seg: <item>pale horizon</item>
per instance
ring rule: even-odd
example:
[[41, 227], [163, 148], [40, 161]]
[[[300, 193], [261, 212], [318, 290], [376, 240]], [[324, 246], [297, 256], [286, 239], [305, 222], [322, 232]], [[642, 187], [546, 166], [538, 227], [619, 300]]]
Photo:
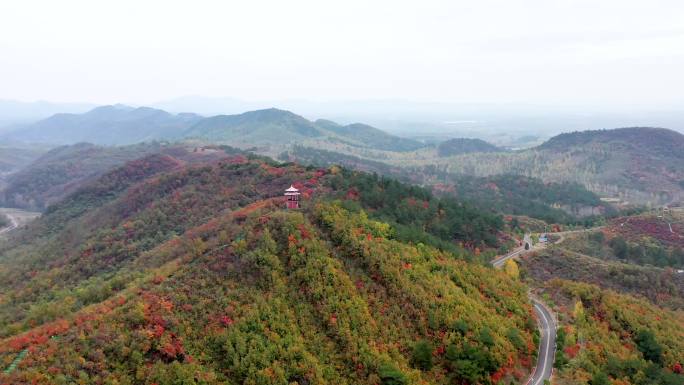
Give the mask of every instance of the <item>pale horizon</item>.
[[684, 3], [677, 1], [558, 1], [526, 0], [513, 3], [504, 1], [462, 2], [428, 1], [419, 3], [350, 1], [342, 3], [260, 1], [235, 4], [209, 1], [191, 5], [173, 1], [91, 3], [86, 1], [63, 3], [44, 1], [11, 2], [0, 6], [0, 99], [77, 103], [150, 105], [191, 95], [213, 98], [233, 98], [242, 101], [332, 101], [397, 100], [421, 103], [557, 106], [591, 106], [609, 109], [675, 109], [683, 107], [684, 28], [680, 24]]

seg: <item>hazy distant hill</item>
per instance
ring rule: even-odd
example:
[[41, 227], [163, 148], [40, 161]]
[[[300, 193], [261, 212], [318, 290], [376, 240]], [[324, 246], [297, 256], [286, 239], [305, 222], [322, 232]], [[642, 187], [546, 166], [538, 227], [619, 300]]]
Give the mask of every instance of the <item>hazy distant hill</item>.
[[121, 145], [161, 139], [177, 139], [188, 128], [202, 118], [197, 114], [182, 114], [174, 115], [161, 110], [145, 107], [135, 108], [123, 105], [101, 106], [82, 114], [61, 113], [6, 134], [5, 138], [18, 141], [60, 144], [71, 144], [81, 142], [89, 142], [97, 144]]
[[72, 114], [60, 113], [35, 123], [17, 129], [2, 136], [5, 140], [33, 143], [68, 144], [86, 142], [104, 145], [123, 145], [155, 140], [167, 140], [174, 141], [189, 138], [213, 143], [217, 142], [243, 146], [284, 146], [305, 141], [317, 141], [322, 146], [346, 145], [388, 151], [409, 151], [424, 147], [420, 142], [391, 135], [374, 127], [362, 124], [341, 125], [325, 120], [312, 121], [288, 111], [273, 108], [246, 112], [235, 115], [219, 115], [205, 118], [191, 113], [171, 114], [162, 110], [145, 107], [135, 108], [123, 105], [97, 107], [84, 114]]
[[[505, 151], [482, 141], [459, 139], [446, 142], [439, 148], [424, 148], [415, 153], [374, 153], [352, 148], [332, 149], [333, 154], [324, 153], [312, 154], [304, 158], [325, 160], [329, 158], [342, 159], [346, 156], [352, 156], [349, 165], [358, 164], [365, 169], [369, 169], [367, 161], [383, 164], [387, 167], [372, 166], [378, 173], [385, 169], [392, 170], [392, 175], [408, 175], [407, 179], [420, 184], [447, 184], [460, 182], [450, 179], [454, 175], [467, 175], [483, 177], [506, 174], [537, 178], [547, 183], [578, 183], [590, 190], [603, 196], [617, 197], [627, 202], [649, 204], [675, 204], [684, 202], [684, 135], [672, 130], [659, 128], [638, 127], [606, 130], [577, 132], [562, 134], [552, 138], [538, 147], [517, 151]], [[315, 142], [305, 147], [321, 149]], [[303, 151], [293, 148], [293, 153]]]
[[613, 215], [614, 211], [610, 206], [600, 201], [598, 196], [576, 183], [545, 183], [537, 178], [509, 174], [480, 177], [450, 173], [430, 165], [422, 167], [402, 167], [327, 150], [301, 146], [295, 146], [290, 150], [279, 155], [280, 160], [297, 162], [319, 166], [341, 165], [355, 169], [392, 177], [408, 183], [425, 186], [431, 186], [433, 190], [441, 195], [456, 197], [464, 201], [468, 201], [484, 211], [492, 211], [509, 214], [522, 215], [544, 220], [550, 223], [580, 223], [590, 220], [592, 215]]
[[3, 174], [9, 173], [15, 171], [20, 168], [25, 166], [46, 152], [50, 148], [43, 146], [13, 146], [0, 146], [0, 179], [2, 179]]
[[592, 174], [593, 183], [643, 191], [652, 194], [653, 202], [681, 201], [684, 197], [682, 194], [684, 177], [684, 135], [669, 129], [644, 127], [634, 127], [609, 130], [586, 131], [562, 134], [555, 137], [538, 147], [538, 150], [548, 156], [570, 160], [576, 165], [564, 170], [560, 167], [552, 172], [567, 174], [576, 166], [580, 171]]
[[176, 141], [192, 139], [201, 142], [219, 143], [242, 147], [257, 147], [261, 153], [273, 155], [289, 150], [296, 145], [328, 150], [388, 164], [395, 167], [408, 167], [417, 170], [430, 165], [432, 175], [442, 173], [481, 176], [512, 174], [538, 178], [546, 182], [575, 182], [605, 196], [616, 196], [631, 202], [659, 204], [684, 201], [684, 135], [667, 129], [641, 127], [567, 133], [556, 136], [538, 147], [520, 151], [505, 151], [479, 139], [451, 139], [434, 148], [414, 140], [395, 136], [365, 124], [342, 125], [326, 120], [312, 121], [288, 111], [273, 108], [234, 115], [221, 115], [205, 118], [192, 114], [171, 114], [164, 111], [145, 107], [137, 108], [117, 105], [100, 107], [82, 115], [59, 114], [3, 136], [4, 140], [67, 144], [85, 141], [101, 144], [128, 144], [159, 139]]
[[555, 136], [537, 148], [545, 150], [567, 151], [572, 147], [594, 147], [598, 146], [609, 147], [614, 150], [627, 151], [665, 158], [673, 157], [682, 160], [684, 156], [684, 135], [678, 132], [663, 128], [641, 127], [631, 127], [608, 130], [596, 130], [566, 133]]
[[24, 102], [12, 100], [0, 100], [0, 129], [7, 125], [22, 123], [29, 123], [46, 118], [54, 114], [61, 113], [82, 113], [91, 109], [96, 106], [91, 104], [77, 103], [56, 103], [43, 101], [29, 102]]
[[476, 175], [487, 175], [511, 173], [537, 177], [547, 181], [582, 183], [591, 190], [605, 195], [618, 196], [629, 201], [655, 204], [659, 203], [680, 202], [684, 199], [684, 135], [669, 129], [636, 127], [607, 130], [576, 132], [558, 135], [540, 146], [523, 151], [507, 153], [478, 153], [457, 155], [437, 162], [452, 172]]
[[438, 152], [439, 156], [447, 156], [478, 152], [499, 152], [504, 150], [481, 139], [461, 138], [454, 138], [440, 143], [438, 147]]
[[351, 140], [351, 144], [356, 143], [363, 147], [369, 147], [380, 150], [391, 151], [412, 151], [425, 146], [422, 143], [411, 139], [403, 138], [389, 134], [374, 127], [365, 124], [357, 123], [343, 126], [331, 121], [319, 119], [315, 122], [317, 126], [334, 133], [344, 138]]
[[98, 176], [110, 169], [131, 160], [160, 150], [160, 146], [156, 144], [150, 145], [138, 145], [127, 147], [103, 147], [88, 143], [82, 143], [73, 145], [58, 147], [48, 152], [21, 170], [7, 177], [7, 185], [0, 196], [3, 205], [28, 209], [40, 210], [73, 191], [84, 181]]
[[325, 120], [310, 121], [289, 111], [272, 108], [263, 110], [252, 111], [237, 115], [220, 115], [204, 119], [196, 124], [185, 133], [185, 137], [214, 141], [219, 141], [233, 144], [254, 145], [274, 144], [281, 145], [300, 143], [304, 140], [328, 141], [334, 143], [342, 143], [358, 147], [366, 147], [380, 150], [395, 151], [408, 151], [423, 147], [422, 143], [412, 140], [393, 136], [373, 127], [359, 123], [344, 126]]
[[265, 110], [251, 111], [236, 115], [219, 115], [203, 119], [185, 132], [185, 136], [215, 141], [234, 141], [252, 144], [273, 143], [284, 143], [304, 138], [319, 137], [323, 136], [323, 132], [312, 122], [291, 112], [277, 109], [267, 109]]
[[15, 173], [6, 177], [6, 185], [0, 192], [0, 205], [36, 210], [42, 210], [79, 188], [84, 184], [129, 161], [153, 154], [170, 155], [182, 163], [207, 162], [227, 155], [220, 149], [186, 147], [182, 145], [166, 145], [155, 142], [123, 146], [113, 146], [107, 147], [86, 143], [57, 147]]

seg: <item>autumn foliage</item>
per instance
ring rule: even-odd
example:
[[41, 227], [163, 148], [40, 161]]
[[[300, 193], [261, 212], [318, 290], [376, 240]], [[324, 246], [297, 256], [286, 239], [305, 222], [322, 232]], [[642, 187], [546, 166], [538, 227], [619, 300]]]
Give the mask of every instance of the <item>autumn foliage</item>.
[[[127, 187], [113, 193], [91, 188], [78, 192], [28, 229], [36, 239], [27, 245], [7, 245], [6, 255], [13, 263], [0, 265], [2, 293], [0, 305], [0, 365], [7, 368], [25, 349], [29, 350], [11, 373], [0, 374], [0, 383], [83, 384], [219, 384], [228, 383], [273, 384], [481, 383], [518, 378], [529, 371], [534, 358], [534, 324], [524, 285], [504, 273], [464, 261], [467, 251], [461, 249], [457, 255], [429, 244], [397, 239], [394, 226], [377, 219], [368, 201], [350, 211], [337, 197], [346, 197], [349, 189], [335, 190], [339, 172], [278, 165], [248, 157], [154, 174], [148, 178], [130, 178]], [[285, 211], [280, 197], [284, 186], [294, 183], [308, 194], [301, 211]], [[430, 197], [403, 195], [399, 199], [406, 213], [440, 208], [438, 199]], [[452, 236], [444, 238], [482, 244], [468, 238], [470, 233], [459, 233], [454, 221]], [[384, 185], [408, 195], [412, 190], [404, 187]], [[438, 227], [445, 235], [450, 227]], [[360, 195], [368, 187], [357, 187]]]

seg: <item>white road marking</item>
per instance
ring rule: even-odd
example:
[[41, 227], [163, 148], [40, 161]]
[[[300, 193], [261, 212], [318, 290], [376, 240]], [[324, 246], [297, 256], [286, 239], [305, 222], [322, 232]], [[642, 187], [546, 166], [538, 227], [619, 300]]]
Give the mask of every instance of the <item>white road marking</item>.
[[[537, 360], [537, 364], [525, 385], [540, 385], [546, 379], [550, 378], [553, 372], [552, 367], [548, 377], [546, 373], [548, 366], [553, 364], [557, 347], [555, 336], [553, 339], [554, 348], [550, 351], [552, 335], [552, 326], [554, 333], [556, 327], [553, 320], [549, 321], [544, 307], [537, 301], [531, 297], [535, 309], [541, 316], [539, 319], [542, 336], [542, 340], [546, 337], [545, 346], [545, 350], [540, 343], [539, 354]], [[524, 247], [512, 252], [495, 261], [492, 261], [492, 265], [496, 268], [500, 268], [504, 262], [525, 251], [533, 251], [531, 250], [524, 250]]]
[[542, 380], [543, 382], [546, 370], [548, 364], [548, 360], [547, 358], [550, 351], [549, 349], [550, 345], [551, 335], [550, 324], [543, 310], [539, 304], [535, 303], [534, 307], [535, 306], [539, 311], [544, 321], [545, 327], [542, 329], [546, 331], [547, 338], [546, 341], [546, 345], [545, 356], [542, 361], [543, 365], [541, 372], [541, 376], [535, 381], [534, 385], [538, 385]]

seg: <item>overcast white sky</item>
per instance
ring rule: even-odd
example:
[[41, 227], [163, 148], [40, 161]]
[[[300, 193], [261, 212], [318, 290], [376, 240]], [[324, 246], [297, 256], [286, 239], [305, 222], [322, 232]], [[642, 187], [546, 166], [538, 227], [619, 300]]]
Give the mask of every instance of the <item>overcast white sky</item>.
[[220, 96], [256, 100], [292, 99], [326, 100], [394, 98], [419, 101], [603, 105], [684, 106], [684, 1], [680, 0], [557, 0], [379, 1], [375, 0], [173, 1], [20, 0], [0, 2], [0, 99], [74, 101], [102, 103], [126, 102], [143, 104], [185, 95]]

